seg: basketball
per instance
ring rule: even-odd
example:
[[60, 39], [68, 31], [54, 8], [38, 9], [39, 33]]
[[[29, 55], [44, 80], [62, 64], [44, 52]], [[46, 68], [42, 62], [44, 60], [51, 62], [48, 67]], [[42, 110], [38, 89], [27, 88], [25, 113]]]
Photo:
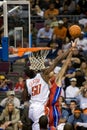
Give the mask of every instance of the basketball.
[[69, 29], [69, 34], [70, 32], [71, 37], [75, 38], [79, 37], [81, 33], [81, 29], [80, 26], [76, 25], [72, 25]]

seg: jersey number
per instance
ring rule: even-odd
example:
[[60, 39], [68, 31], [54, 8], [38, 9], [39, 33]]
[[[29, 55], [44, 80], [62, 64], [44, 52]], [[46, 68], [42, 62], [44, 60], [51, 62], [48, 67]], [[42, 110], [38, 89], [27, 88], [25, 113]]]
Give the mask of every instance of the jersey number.
[[32, 96], [38, 95], [40, 92], [41, 88], [41, 84], [38, 85], [33, 87], [32, 90]]

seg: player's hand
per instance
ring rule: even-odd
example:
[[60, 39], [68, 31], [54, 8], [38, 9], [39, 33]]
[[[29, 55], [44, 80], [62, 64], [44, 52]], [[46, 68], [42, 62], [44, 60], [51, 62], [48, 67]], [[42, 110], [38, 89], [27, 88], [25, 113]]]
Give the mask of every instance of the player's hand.
[[77, 43], [72, 41], [71, 40], [71, 44], [72, 42], [70, 50], [71, 51], [73, 52], [77, 47]]
[[77, 46], [77, 42], [73, 41], [75, 42], [71, 41], [73, 49], [74, 48]]

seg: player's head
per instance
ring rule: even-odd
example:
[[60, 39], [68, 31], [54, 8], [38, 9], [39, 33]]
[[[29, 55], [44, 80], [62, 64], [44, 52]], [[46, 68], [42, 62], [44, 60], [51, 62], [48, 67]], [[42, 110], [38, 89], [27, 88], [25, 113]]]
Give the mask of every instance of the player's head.
[[28, 67], [26, 68], [25, 68], [24, 72], [26, 77], [30, 78], [34, 78], [36, 74], [34, 70], [28, 68]]

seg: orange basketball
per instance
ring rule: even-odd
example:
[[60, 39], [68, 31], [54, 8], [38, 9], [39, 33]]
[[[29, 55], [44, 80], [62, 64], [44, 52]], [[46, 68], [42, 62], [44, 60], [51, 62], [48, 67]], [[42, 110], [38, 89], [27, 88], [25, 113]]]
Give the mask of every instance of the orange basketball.
[[69, 29], [69, 31], [70, 35], [74, 38], [79, 37], [81, 33], [81, 28], [77, 25], [72, 25]]

